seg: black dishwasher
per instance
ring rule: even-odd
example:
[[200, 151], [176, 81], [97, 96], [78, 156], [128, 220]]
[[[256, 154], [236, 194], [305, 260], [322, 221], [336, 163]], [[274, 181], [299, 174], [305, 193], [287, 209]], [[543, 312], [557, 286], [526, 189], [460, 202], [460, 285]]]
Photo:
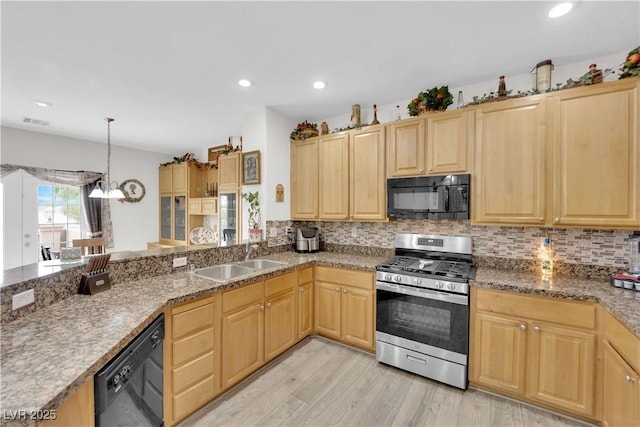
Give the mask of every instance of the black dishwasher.
[[95, 427], [107, 426], [120, 427], [137, 426], [163, 426], [162, 388], [164, 323], [164, 315], [161, 314], [115, 357], [100, 370], [94, 377], [95, 415]]

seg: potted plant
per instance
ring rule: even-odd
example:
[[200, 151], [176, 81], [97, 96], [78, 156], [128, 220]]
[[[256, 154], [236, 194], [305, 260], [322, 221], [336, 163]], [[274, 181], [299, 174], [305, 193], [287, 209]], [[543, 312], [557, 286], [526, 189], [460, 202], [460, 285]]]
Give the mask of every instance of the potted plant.
[[430, 111], [444, 111], [449, 105], [453, 103], [453, 96], [449, 91], [447, 86], [436, 87], [420, 92], [417, 97], [410, 102], [407, 107], [410, 116], [415, 116]]
[[249, 239], [251, 242], [262, 241], [262, 230], [260, 227], [262, 220], [259, 198], [259, 192], [255, 191], [241, 194], [242, 199], [246, 201], [249, 205], [248, 209], [249, 219], [248, 217], [249, 229]]

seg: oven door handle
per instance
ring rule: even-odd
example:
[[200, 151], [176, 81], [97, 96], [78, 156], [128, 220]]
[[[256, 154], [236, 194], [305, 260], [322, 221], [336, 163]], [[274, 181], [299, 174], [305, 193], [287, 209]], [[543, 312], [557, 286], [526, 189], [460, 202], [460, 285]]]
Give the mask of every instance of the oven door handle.
[[410, 287], [397, 284], [393, 284], [377, 281], [376, 284], [376, 289], [396, 293], [423, 298], [435, 300], [462, 305], [469, 306], [469, 299], [467, 295], [452, 294], [421, 288]]

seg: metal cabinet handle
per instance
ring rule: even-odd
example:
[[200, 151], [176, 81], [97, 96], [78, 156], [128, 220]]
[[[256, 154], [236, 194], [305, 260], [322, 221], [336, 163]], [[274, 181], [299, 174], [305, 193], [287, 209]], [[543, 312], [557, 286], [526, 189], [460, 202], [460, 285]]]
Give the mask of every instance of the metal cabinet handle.
[[535, 332], [540, 332], [541, 330], [542, 329], [538, 326], [535, 326], [534, 329]]
[[628, 375], [627, 374], [624, 378], [626, 382], [633, 383], [635, 382], [635, 379], [632, 377]]
[[525, 324], [521, 324], [520, 326], [520, 330], [525, 331], [527, 329]]

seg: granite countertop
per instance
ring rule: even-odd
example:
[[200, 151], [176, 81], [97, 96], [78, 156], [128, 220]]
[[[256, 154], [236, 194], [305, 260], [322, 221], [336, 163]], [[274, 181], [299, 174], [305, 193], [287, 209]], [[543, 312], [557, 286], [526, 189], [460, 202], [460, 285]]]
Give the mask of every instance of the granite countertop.
[[[386, 257], [367, 256], [330, 252], [311, 254], [284, 252], [260, 258], [286, 262], [286, 266], [260, 271], [239, 279], [222, 283], [215, 282], [182, 272], [117, 284], [108, 291], [91, 296], [75, 295], [28, 316], [2, 326], [0, 397], [1, 411], [56, 409], [66, 397], [77, 389], [111, 359], [129, 342], [169, 306], [287, 272], [302, 266], [321, 265], [371, 271]], [[536, 274], [484, 268], [480, 268], [473, 285], [484, 287], [601, 303], [640, 337], [640, 316], [638, 312], [640, 293], [612, 288], [606, 281], [555, 277], [545, 283]], [[27, 425], [36, 423], [30, 420], [11, 422], [5, 420], [2, 425]]]
[[[3, 371], [0, 380], [0, 411], [32, 411], [57, 408], [64, 399], [91, 377], [161, 313], [169, 306], [186, 301], [296, 269], [301, 266], [318, 264], [336, 267], [374, 271], [376, 265], [383, 261], [383, 257], [361, 256], [327, 252], [312, 254], [300, 254], [292, 252], [284, 252], [261, 258], [285, 262], [286, 266], [260, 271], [236, 280], [219, 283], [182, 272], [113, 285], [110, 290], [92, 296], [76, 295], [53, 304], [46, 308], [2, 326], [2, 342], [0, 350], [0, 363]], [[2, 421], [2, 425], [34, 425], [34, 420], [17, 420], [13, 422]]]

